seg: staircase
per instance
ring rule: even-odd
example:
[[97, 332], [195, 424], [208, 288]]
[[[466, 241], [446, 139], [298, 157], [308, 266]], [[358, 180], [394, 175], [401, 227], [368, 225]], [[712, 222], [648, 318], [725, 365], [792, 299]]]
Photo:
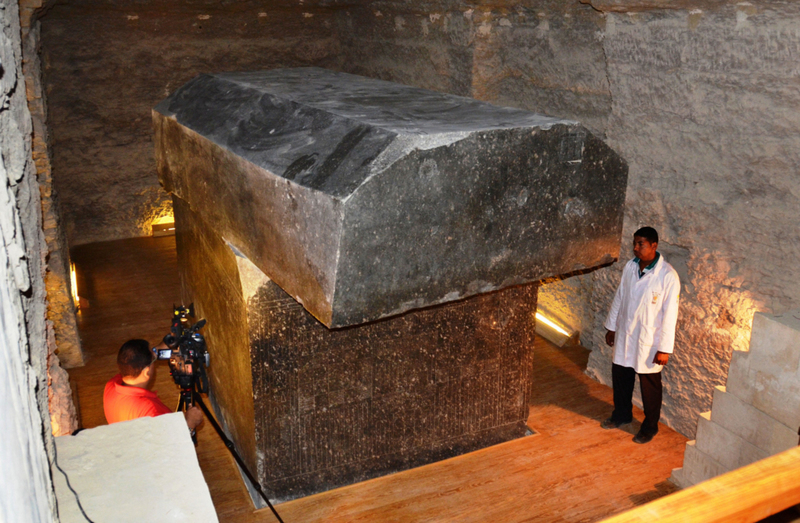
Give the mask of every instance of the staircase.
[[714, 392], [712, 411], [700, 414], [695, 440], [686, 443], [683, 467], [673, 470], [671, 481], [683, 489], [719, 475], [797, 446], [800, 423], [800, 309], [779, 315], [757, 313], [754, 318], [749, 351], [734, 351], [725, 388], [719, 385]]

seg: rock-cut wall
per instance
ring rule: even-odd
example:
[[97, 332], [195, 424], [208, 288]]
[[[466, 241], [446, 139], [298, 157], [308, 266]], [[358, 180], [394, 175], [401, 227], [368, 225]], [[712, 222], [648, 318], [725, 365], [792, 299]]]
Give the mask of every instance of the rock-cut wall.
[[64, 228], [70, 245], [149, 235], [153, 220], [172, 213], [169, 197], [158, 184], [154, 159], [150, 110], [164, 97], [199, 73], [257, 70], [304, 65], [332, 66], [336, 61], [337, 42], [331, 36], [332, 26], [329, 11], [313, 2], [296, 6], [286, 2], [263, 3], [170, 1], [168, 6], [157, 0], [116, 0], [109, 2], [71, 1], [56, 4], [42, 17], [43, 59], [45, 66], [45, 84], [49, 99], [49, 125], [52, 138], [54, 182], [62, 203]]
[[72, 367], [83, 365], [84, 360], [77, 328], [76, 310], [71, 291], [70, 260], [65, 234], [61, 224], [59, 200], [53, 184], [49, 135], [46, 123], [47, 115], [46, 95], [42, 83], [42, 67], [39, 50], [41, 42], [40, 21], [36, 18], [43, 6], [43, 0], [27, 0], [20, 5], [20, 18], [24, 74], [27, 100], [32, 123], [32, 153], [41, 200], [42, 224], [46, 246], [46, 259], [45, 284], [47, 296], [48, 393], [52, 432], [56, 436], [69, 434], [78, 428], [78, 421], [68, 374], [61, 366]]
[[48, 447], [53, 448], [48, 411], [46, 313], [44, 278], [44, 260], [46, 248], [42, 230], [40, 197], [31, 151], [31, 119], [28, 111], [23, 74], [19, 8], [15, 1], [2, 1], [0, 5], [0, 62], [3, 68], [0, 80], [0, 224], [0, 379], [0, 463], [3, 471], [0, 475], [0, 520], [24, 523], [35, 523], [58, 520], [48, 460]]
[[578, 120], [595, 134], [603, 136], [611, 104], [602, 45], [603, 15], [591, 7], [580, 3], [555, 0], [472, 2], [454, 2], [446, 0], [411, 2], [392, 0], [350, 5], [335, 18], [342, 58], [341, 67], [344, 71], [474, 98], [506, 106], [522, 108], [546, 115]]
[[[800, 4], [794, 2], [768, 1], [725, 5], [708, 9], [658, 10], [607, 15], [604, 46], [613, 105], [607, 133], [608, 140], [630, 164], [630, 170], [623, 239], [623, 258], [629, 256], [631, 233], [642, 224], [657, 227], [662, 237], [660, 248], [682, 277], [682, 290], [675, 355], [665, 370], [665, 420], [685, 435], [694, 435], [698, 414], [710, 408], [714, 387], [725, 383], [732, 351], [747, 349], [755, 310], [780, 313], [800, 306], [800, 280], [796, 266], [800, 251], [800, 230], [796, 225], [800, 203], [800, 91], [798, 87], [798, 58], [800, 54]], [[609, 350], [602, 341], [602, 325], [621, 268], [620, 264], [595, 276], [594, 298], [595, 326], [589, 372], [610, 384]]]

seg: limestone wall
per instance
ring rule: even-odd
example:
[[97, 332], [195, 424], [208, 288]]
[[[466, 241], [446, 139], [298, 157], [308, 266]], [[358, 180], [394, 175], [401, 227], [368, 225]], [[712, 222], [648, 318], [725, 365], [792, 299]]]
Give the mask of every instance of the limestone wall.
[[551, 0], [476, 2], [454, 2], [446, 0], [419, 2], [406, 2], [393, 0], [348, 7], [339, 16], [338, 34], [341, 42], [342, 69], [348, 72], [471, 97], [504, 105], [518, 107], [553, 116], [578, 119], [599, 136], [603, 136], [611, 103], [605, 71], [602, 43], [603, 15], [582, 3]]
[[151, 221], [171, 211], [171, 203], [156, 179], [150, 110], [167, 95], [199, 73], [309, 65], [335, 66], [338, 45], [331, 35], [330, 11], [314, 2], [296, 6], [294, 2], [272, 2], [260, 6], [238, 3], [177, 1], [173, 2], [123, 0], [96, 2], [78, 0], [54, 6], [42, 19], [43, 57], [45, 65], [45, 82], [49, 100], [55, 186], [61, 199], [64, 225], [70, 246], [90, 242], [149, 235]]
[[27, 106], [22, 68], [22, 54], [18, 4], [14, 1], [2, 1], [0, 5], [0, 60], [2, 67], [0, 87], [0, 170], [3, 187], [0, 198], [0, 318], [0, 431], [0, 520], [26, 523], [58, 521], [48, 461], [47, 448], [53, 448], [48, 412], [47, 349], [45, 319], [44, 260], [46, 248], [42, 231], [40, 198], [31, 152], [31, 121]]
[[[724, 383], [733, 349], [747, 349], [753, 313], [757, 310], [779, 313], [800, 305], [800, 284], [795, 263], [800, 253], [800, 230], [795, 225], [800, 207], [800, 110], [798, 58], [800, 54], [800, 5], [794, 2], [767, 1], [724, 5], [711, 10], [646, 11], [634, 14], [608, 14], [604, 43], [613, 103], [607, 134], [609, 142], [630, 164], [624, 243], [638, 226], [649, 223], [659, 229], [663, 239], [661, 246], [682, 277], [683, 285], [675, 356], [665, 371], [666, 391], [664, 417], [683, 434], [693, 435], [698, 413], [710, 409], [713, 387]], [[598, 277], [594, 295], [599, 317], [605, 314], [618, 268], [613, 269]], [[589, 369], [604, 381], [609, 379], [607, 367], [608, 350], [599, 342], [599, 328]]]
[[57, 436], [71, 433], [79, 426], [68, 375], [62, 367], [62, 363], [68, 367], [78, 366], [84, 363], [71, 292], [69, 253], [60, 220], [59, 200], [53, 186], [48, 131], [46, 123], [47, 113], [46, 97], [42, 85], [41, 61], [39, 55], [39, 46], [41, 41], [40, 24], [36, 18], [37, 10], [43, 7], [43, 0], [26, 0], [20, 3], [20, 16], [23, 64], [27, 100], [32, 122], [32, 155], [41, 198], [42, 226], [44, 230], [46, 266], [45, 281], [47, 300], [48, 398], [52, 432]]
[[557, 278], [543, 281], [540, 288], [540, 297], [537, 311], [554, 321], [571, 332], [578, 331], [580, 335], [580, 343], [584, 346], [590, 346], [593, 329], [594, 314], [590, 306], [594, 289], [592, 274], [562, 278]]

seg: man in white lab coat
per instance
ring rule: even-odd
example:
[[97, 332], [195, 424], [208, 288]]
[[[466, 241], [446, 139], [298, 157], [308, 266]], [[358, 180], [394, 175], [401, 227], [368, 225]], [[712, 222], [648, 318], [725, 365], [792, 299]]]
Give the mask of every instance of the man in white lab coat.
[[662, 400], [661, 371], [673, 351], [678, 310], [680, 283], [678, 275], [674, 269], [657, 250], [658, 234], [652, 227], [644, 227], [634, 232], [633, 251], [635, 257], [626, 264], [608, 316], [605, 323], [607, 345], [614, 347], [612, 371], [612, 381], [614, 398], [614, 410], [611, 416], [600, 425], [608, 430], [632, 422], [632, 397], [636, 374], [639, 378], [645, 418], [633, 441], [641, 444], [649, 442], [657, 434]]

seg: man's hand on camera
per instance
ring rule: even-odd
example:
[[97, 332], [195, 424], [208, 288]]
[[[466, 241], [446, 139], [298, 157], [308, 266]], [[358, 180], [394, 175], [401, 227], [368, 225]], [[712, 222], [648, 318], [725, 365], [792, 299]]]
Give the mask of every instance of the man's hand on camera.
[[198, 426], [199, 426], [203, 419], [203, 412], [198, 406], [194, 405], [185, 411], [185, 415], [186, 421], [190, 431], [194, 430]]
[[612, 346], [614, 346], [615, 340], [615, 332], [613, 331], [607, 331], [605, 338], [607, 345]]

